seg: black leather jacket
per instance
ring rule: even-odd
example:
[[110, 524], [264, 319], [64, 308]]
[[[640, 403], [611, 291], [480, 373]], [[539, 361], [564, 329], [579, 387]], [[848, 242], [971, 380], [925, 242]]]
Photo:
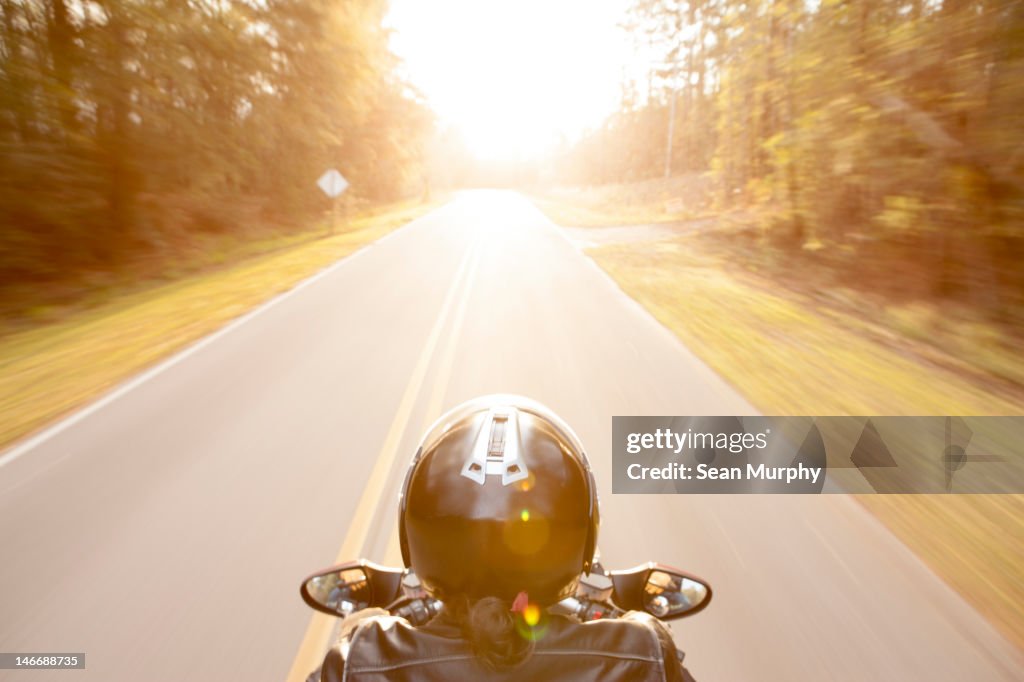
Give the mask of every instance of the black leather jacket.
[[542, 637], [537, 641], [532, 655], [521, 665], [505, 671], [494, 671], [487, 668], [475, 657], [455, 624], [442, 614], [423, 627], [414, 628], [405, 619], [389, 616], [377, 616], [363, 620], [329, 651], [319, 672], [320, 682], [358, 682], [442, 680], [446, 681], [475, 680], [525, 682], [531, 680], [618, 680], [692, 682], [666, 628], [648, 614], [632, 613], [620, 619], [581, 623], [559, 616], [552, 616]]

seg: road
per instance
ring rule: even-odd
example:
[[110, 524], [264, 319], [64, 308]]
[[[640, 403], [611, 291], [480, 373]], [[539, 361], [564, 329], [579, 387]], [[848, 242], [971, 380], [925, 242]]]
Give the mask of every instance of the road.
[[399, 479], [422, 431], [443, 409], [472, 396], [497, 391], [526, 394], [548, 404], [574, 425], [592, 453], [603, 507], [600, 543], [605, 565], [622, 567], [653, 559], [679, 565], [711, 580], [717, 592], [710, 609], [674, 627], [689, 667], [700, 680], [1010, 680], [1024, 677], [1021, 654], [854, 501], [838, 494], [818, 497], [612, 496], [609, 417], [616, 414], [752, 414], [754, 409], [630, 299], [526, 200], [510, 192], [479, 191], [460, 198], [338, 264], [68, 421], [0, 458], [0, 651], [85, 651], [88, 669], [74, 673], [0, 671], [2, 680], [283, 680], [311, 621], [297, 594], [298, 580], [312, 569], [331, 563], [341, 548], [378, 560], [396, 560], [394, 509]]

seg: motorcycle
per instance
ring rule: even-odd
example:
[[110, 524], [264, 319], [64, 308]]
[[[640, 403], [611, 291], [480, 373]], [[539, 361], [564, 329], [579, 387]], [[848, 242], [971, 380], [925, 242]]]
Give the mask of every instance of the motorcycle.
[[[621, 617], [629, 611], [643, 611], [664, 622], [693, 615], [707, 607], [711, 600], [712, 590], [709, 584], [700, 578], [667, 565], [651, 562], [627, 570], [607, 571], [596, 560], [590, 573], [582, 575], [576, 593], [548, 608], [549, 613], [575, 618], [582, 622]], [[362, 559], [333, 566], [311, 574], [301, 584], [301, 595], [306, 604], [315, 610], [342, 618], [362, 609], [373, 607], [383, 608], [392, 615], [402, 617], [415, 626], [423, 625], [442, 611], [443, 603], [425, 592], [413, 570], [388, 567]]]

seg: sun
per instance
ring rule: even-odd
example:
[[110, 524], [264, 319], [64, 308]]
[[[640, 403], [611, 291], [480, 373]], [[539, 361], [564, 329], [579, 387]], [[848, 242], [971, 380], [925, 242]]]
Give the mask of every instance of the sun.
[[442, 122], [457, 129], [473, 154], [485, 160], [520, 160], [534, 158], [596, 126], [618, 106], [622, 71], [631, 54], [627, 38], [618, 27], [629, 0], [520, 0], [514, 3], [495, 0], [440, 0], [428, 4], [419, 0], [394, 0], [387, 22], [392, 31], [392, 48], [402, 58], [411, 81], [422, 91]]

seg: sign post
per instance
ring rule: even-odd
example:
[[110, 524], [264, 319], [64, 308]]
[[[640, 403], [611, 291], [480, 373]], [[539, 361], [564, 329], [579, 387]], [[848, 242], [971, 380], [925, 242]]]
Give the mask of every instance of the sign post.
[[332, 199], [332, 213], [330, 229], [330, 234], [334, 233], [336, 228], [339, 202], [338, 198], [349, 186], [348, 182], [337, 169], [330, 168], [316, 182], [325, 195]]

